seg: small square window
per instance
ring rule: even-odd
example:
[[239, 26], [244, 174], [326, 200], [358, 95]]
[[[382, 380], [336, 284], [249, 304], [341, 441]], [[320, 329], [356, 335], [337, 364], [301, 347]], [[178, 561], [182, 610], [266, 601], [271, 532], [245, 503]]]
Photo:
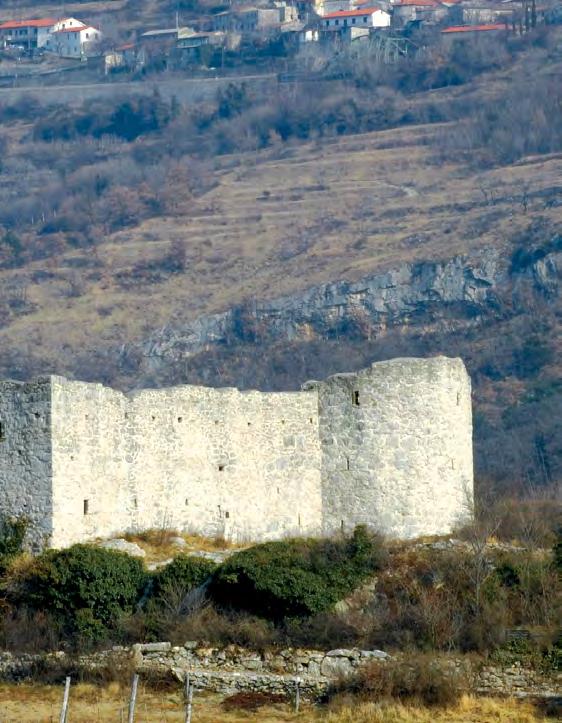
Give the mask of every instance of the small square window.
[[178, 423], [181, 423], [183, 420], [183, 416], [182, 418], [181, 416], [177, 418]]
[[218, 464], [218, 469], [220, 472], [224, 471], [225, 467], [225, 465], [224, 464], [220, 464], [219, 466]]

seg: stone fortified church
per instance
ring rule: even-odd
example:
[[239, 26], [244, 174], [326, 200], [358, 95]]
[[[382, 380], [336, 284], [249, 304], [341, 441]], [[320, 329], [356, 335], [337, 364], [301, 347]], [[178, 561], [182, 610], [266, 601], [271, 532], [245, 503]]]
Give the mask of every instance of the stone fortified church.
[[350, 530], [359, 522], [401, 538], [447, 533], [470, 516], [473, 481], [470, 379], [461, 360], [440, 357], [425, 359], [399, 359], [378, 363], [355, 374], [337, 374], [322, 382], [307, 382], [300, 392], [268, 393], [188, 386], [122, 393], [98, 384], [78, 382], [54, 375], [26, 383], [0, 382], [0, 513], [28, 517], [32, 545], [62, 547], [76, 542], [149, 528], [169, 528], [237, 540], [267, 540], [289, 535], [317, 535]]

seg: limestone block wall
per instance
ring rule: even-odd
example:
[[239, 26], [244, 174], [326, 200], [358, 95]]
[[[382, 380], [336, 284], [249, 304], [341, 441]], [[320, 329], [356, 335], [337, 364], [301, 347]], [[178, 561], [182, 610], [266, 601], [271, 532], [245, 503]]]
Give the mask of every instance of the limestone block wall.
[[471, 403], [470, 379], [461, 360], [442, 357], [425, 359], [399, 359], [378, 363], [356, 374], [338, 374], [319, 384], [308, 384], [307, 389], [317, 388], [319, 393], [320, 440], [322, 450], [322, 494], [324, 532], [328, 533], [363, 523], [373, 526], [394, 537], [409, 538], [423, 535], [448, 533], [458, 524], [469, 519], [473, 487]]
[[42, 547], [51, 536], [52, 500], [51, 473], [51, 439], [50, 435], [51, 415], [50, 379], [44, 378], [30, 383], [0, 382], [0, 515], [6, 516], [26, 517], [29, 522], [29, 543], [35, 549]]
[[317, 393], [266, 393], [186, 386], [162, 390], [143, 390], [128, 396], [96, 384], [73, 382], [53, 376], [53, 546], [64, 546], [77, 541], [107, 536], [123, 531], [165, 527], [240, 540], [265, 540], [289, 534], [319, 534], [321, 530], [320, 453]]

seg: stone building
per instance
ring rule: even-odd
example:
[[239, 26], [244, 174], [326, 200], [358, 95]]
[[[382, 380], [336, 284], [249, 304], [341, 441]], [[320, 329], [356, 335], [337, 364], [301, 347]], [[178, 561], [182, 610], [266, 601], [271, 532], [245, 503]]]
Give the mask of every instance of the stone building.
[[30, 544], [37, 549], [46, 546], [63, 547], [79, 541], [152, 528], [168, 528], [239, 540], [267, 540], [289, 535], [317, 535], [349, 530], [362, 522], [391, 536], [403, 538], [446, 533], [470, 517], [473, 481], [470, 379], [461, 360], [437, 357], [428, 359], [400, 359], [377, 363], [359, 373], [334, 375], [323, 382], [307, 382], [300, 392], [268, 393], [187, 386], [125, 394], [98, 384], [75, 382], [56, 375], [27, 382], [0, 382], [0, 514], [28, 517], [30, 524]]

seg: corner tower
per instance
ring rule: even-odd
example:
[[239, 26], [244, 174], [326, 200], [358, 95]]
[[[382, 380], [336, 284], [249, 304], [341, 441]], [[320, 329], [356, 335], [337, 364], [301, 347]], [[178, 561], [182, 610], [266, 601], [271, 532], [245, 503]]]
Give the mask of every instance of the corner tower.
[[427, 359], [405, 358], [377, 363], [355, 374], [338, 374], [321, 383], [311, 383], [304, 388], [317, 387], [319, 394], [319, 430], [321, 447], [323, 528], [325, 533], [351, 529], [356, 524], [364, 523], [396, 538], [448, 533], [471, 517], [473, 486], [471, 395], [470, 380], [462, 360], [441, 357]]

